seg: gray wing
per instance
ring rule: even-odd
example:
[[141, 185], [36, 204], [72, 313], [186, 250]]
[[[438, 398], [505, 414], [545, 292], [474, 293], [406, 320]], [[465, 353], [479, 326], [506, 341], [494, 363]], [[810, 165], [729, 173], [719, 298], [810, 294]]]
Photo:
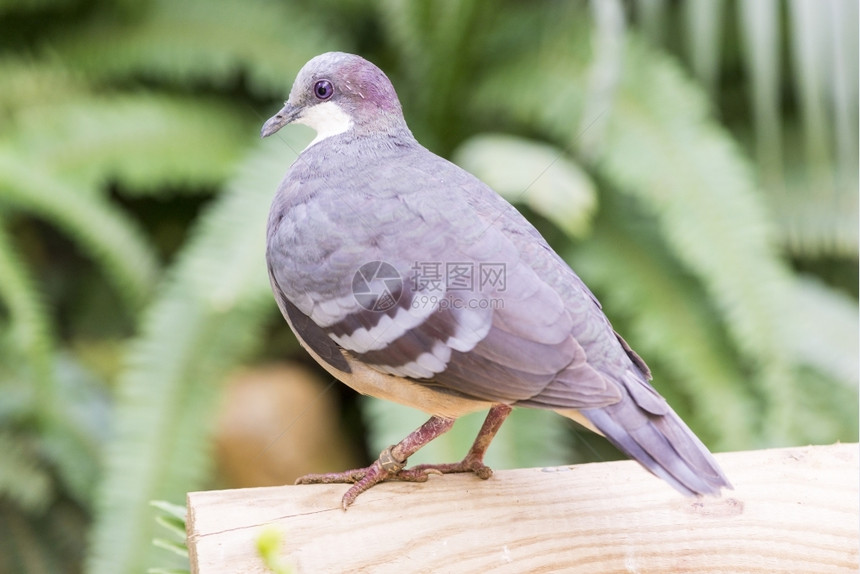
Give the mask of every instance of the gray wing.
[[270, 264], [268, 268], [270, 281], [276, 302], [291, 326], [306, 344], [323, 360], [340, 371], [347, 373], [351, 372], [351, 368], [341, 352], [341, 348], [329, 337], [327, 333], [296, 307], [283, 292], [274, 276], [274, 272]]
[[[428, 153], [420, 159], [436, 158], [432, 169], [418, 169], [419, 161], [399, 165], [397, 174], [387, 174], [385, 165], [364, 164], [365, 170], [347, 169], [353, 179], [341, 182], [332, 173], [314, 188], [312, 160], [307, 163], [300, 187], [288, 179], [280, 196], [287, 204], [274, 206], [270, 221], [268, 258], [274, 287], [311, 323], [304, 322], [319, 348], [331, 357], [331, 347], [317, 336], [321, 333], [359, 360], [379, 370], [478, 399], [548, 408], [579, 408], [604, 406], [618, 401], [621, 396], [611, 374], [594, 367], [602, 362], [621, 370], [629, 361], [592, 295], [559, 258], [546, 260], [560, 279], [573, 285], [563, 294], [537, 273], [535, 261], [505, 226], [521, 227], [528, 244], [555, 256], [535, 230], [507, 203], [494, 204], [473, 200], [497, 195], [457, 167]], [[384, 277], [369, 277], [372, 293], [387, 291], [387, 305], [370, 305], [356, 297], [355, 282], [362, 268], [379, 261], [395, 270], [401, 282], [386, 286]], [[466, 271], [469, 281], [458, 281], [448, 272], [456, 267]], [[366, 190], [361, 195], [338, 193], [338, 187]], [[390, 181], [409, 182], [411, 189], [394, 189]], [[434, 265], [440, 277], [420, 276]], [[354, 181], [357, 171], [373, 181]]]

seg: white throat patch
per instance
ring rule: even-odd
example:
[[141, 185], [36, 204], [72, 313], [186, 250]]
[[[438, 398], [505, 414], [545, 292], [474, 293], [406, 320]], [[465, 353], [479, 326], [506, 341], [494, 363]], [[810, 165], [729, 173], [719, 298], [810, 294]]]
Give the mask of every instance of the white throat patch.
[[317, 132], [316, 138], [309, 143], [308, 148], [329, 137], [343, 133], [347, 131], [353, 127], [354, 123], [350, 116], [339, 106], [333, 102], [323, 102], [307, 109], [296, 121], [313, 129]]

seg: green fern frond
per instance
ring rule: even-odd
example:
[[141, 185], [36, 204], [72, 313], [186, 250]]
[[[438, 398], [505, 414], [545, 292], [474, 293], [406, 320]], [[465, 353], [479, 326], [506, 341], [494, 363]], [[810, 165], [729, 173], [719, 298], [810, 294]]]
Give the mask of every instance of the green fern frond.
[[[510, 51], [511, 57], [484, 67], [480, 76], [473, 81], [473, 89], [463, 103], [469, 106], [469, 113], [482, 121], [496, 123], [501, 119], [517, 125], [521, 133], [539, 133], [559, 143], [566, 151], [570, 141], [579, 135], [581, 125], [587, 126], [596, 118], [584, 116], [587, 80], [591, 52], [588, 22], [583, 16], [582, 6], [568, 6], [555, 12], [540, 12], [530, 24], [536, 30], [542, 30], [541, 41], [535, 43], [526, 50]], [[526, 20], [527, 16], [517, 10], [502, 12], [498, 17], [509, 19], [501, 28], [515, 28], [518, 22]], [[607, 104], [598, 114], [612, 108]]]
[[272, 195], [295, 154], [291, 150], [300, 149], [307, 141], [306, 131], [286, 129], [279, 133], [285, 146], [273, 141], [251, 153], [221, 199], [203, 216], [152, 306], [145, 313], [142, 333], [132, 345], [126, 370], [121, 377], [114, 440], [108, 449], [106, 477], [100, 488], [95, 534], [87, 572], [139, 571], [163, 560], [151, 554], [152, 523], [148, 501], [155, 499], [175, 500], [200, 484], [210, 468], [208, 430], [223, 376], [249, 353], [259, 337], [264, 320], [275, 311], [265, 268], [265, 223]]
[[602, 146], [605, 145], [605, 137], [623, 67], [625, 27], [626, 27], [624, 9], [620, 0], [590, 3], [592, 22], [591, 42], [593, 55], [585, 73], [586, 83], [582, 88], [585, 94], [578, 134], [577, 147], [581, 156], [589, 163], [600, 154]]
[[100, 264], [126, 302], [134, 308], [146, 300], [154, 284], [158, 271], [158, 264], [153, 250], [136, 223], [105, 199], [70, 181], [61, 179], [44, 170], [43, 166], [6, 148], [0, 148], [0, 203], [39, 217], [61, 228]]
[[256, 122], [251, 114], [237, 112], [238, 108], [207, 99], [169, 96], [153, 93], [138, 94], [80, 99], [69, 98], [63, 102], [32, 102], [16, 111], [13, 129], [6, 132], [5, 137], [14, 143], [15, 152], [30, 158], [38, 158], [43, 170], [50, 170], [63, 180], [72, 179], [96, 190], [109, 182], [118, 181], [126, 188], [138, 192], [163, 192], [167, 188], [197, 189], [219, 185], [231, 175], [235, 164], [254, 136], [251, 126]]
[[687, 0], [684, 4], [683, 8], [685, 24], [683, 28], [686, 33], [686, 46], [692, 70], [709, 95], [713, 96], [717, 87], [717, 79], [719, 74], [725, 6], [723, 0]]
[[[88, 86], [57, 61], [37, 59], [31, 56], [9, 55], [0, 56], [0, 126], [4, 126], [18, 110], [38, 102], [45, 104], [60, 103], [79, 96], [88, 93]], [[2, 133], [7, 133], [5, 128]]]
[[240, 74], [247, 74], [248, 87], [257, 95], [282, 97], [289, 91], [293, 78], [289, 70], [298, 70], [310, 57], [327, 50], [348, 48], [347, 44], [310, 12], [290, 3], [274, 3], [263, 0], [210, 2], [203, 0], [177, 2], [158, 0], [151, 3], [131, 21], [120, 24], [106, 16], [94, 19], [91, 26], [79, 26], [65, 38], [54, 43], [54, 48], [70, 66], [100, 80], [118, 80], [130, 77], [149, 77], [182, 85], [199, 84], [229, 87], [235, 83]]
[[726, 325], [740, 350], [759, 370], [752, 380], [768, 397], [767, 427], [774, 433], [771, 440], [784, 443], [792, 431], [791, 414], [800, 403], [790, 365], [794, 358], [783, 346], [779, 334], [786, 324], [797, 320], [798, 312], [792, 297], [790, 271], [774, 249], [774, 230], [748, 165], [731, 139], [708, 117], [703, 99], [683, 78], [676, 67], [631, 39], [626, 61], [627, 70], [613, 121], [615, 128], [600, 164], [602, 173], [618, 187], [641, 198], [657, 216], [668, 245], [691, 272], [697, 275], [726, 319]]
[[833, 379], [816, 369], [800, 369], [798, 376], [800, 382], [799, 393], [805, 408], [799, 410], [793, 415], [797, 417], [796, 425], [802, 430], [798, 434], [798, 443], [803, 444], [830, 444], [836, 442], [856, 442], [858, 437], [858, 389], [845, 386], [842, 382]]
[[573, 238], [581, 238], [588, 234], [592, 217], [597, 205], [597, 200], [595, 187], [588, 174], [567, 158], [565, 152], [553, 146], [528, 140], [520, 137], [497, 134], [482, 134], [465, 141], [452, 156], [455, 162], [481, 179], [509, 201], [524, 203], [536, 212], [552, 218], [560, 228]]
[[[83, 431], [85, 427], [104, 420], [91, 410], [81, 414], [78, 409], [83, 403], [78, 392], [80, 378], [62, 361], [57, 360], [50, 322], [38, 289], [15, 254], [16, 247], [6, 233], [4, 218], [0, 218], [0, 305], [8, 310], [9, 322], [2, 330], [2, 355], [9, 361], [0, 372], [4, 379], [3, 395], [8, 402], [0, 413], [0, 422], [8, 425], [24, 421], [35, 422], [40, 434], [32, 447], [45, 469], [52, 467], [59, 475], [61, 488], [83, 505], [88, 501], [87, 495], [97, 475], [98, 444], [83, 437], [95, 433]], [[32, 487], [42, 492], [47, 470], [41, 470], [32, 479]], [[8, 472], [15, 472], [16, 457], [10, 453], [8, 457], [1, 455]], [[78, 414], [80, 425], [72, 424]]]
[[489, 12], [488, 6], [474, 0], [442, 0], [435, 2], [415, 2], [400, 0], [388, 0], [377, 5], [378, 20], [394, 45], [392, 52], [400, 63], [399, 70], [391, 68], [400, 99], [409, 102], [407, 116], [411, 128], [427, 148], [445, 152], [451, 149], [462, 136], [459, 127], [461, 123], [460, 88], [469, 77], [474, 62], [470, 55], [477, 46], [470, 33], [479, 26]]
[[[825, 10], [806, 2], [751, 2], [738, 4], [747, 50], [744, 61], [750, 74], [755, 127], [754, 134], [760, 172], [781, 228], [785, 244], [796, 256], [808, 258], [826, 255], [856, 258], [858, 251], [856, 215], [858, 154], [857, 101], [858, 57], [857, 42], [857, 3], [850, 0], [833, 0]], [[788, 92], [796, 102], [797, 111], [783, 112], [780, 105]], [[787, 62], [789, 66], [784, 83], [780, 78]]]
[[[457, 73], [456, 68], [468, 61], [463, 51], [470, 49], [469, 31], [476, 21], [480, 4], [474, 0], [447, 0], [430, 3], [404, 0], [388, 0], [379, 4], [380, 21], [395, 46], [405, 74], [414, 80], [413, 85], [435, 85], [437, 90], [426, 90], [424, 94], [413, 94], [423, 101], [418, 105], [425, 109], [433, 100], [446, 101], [446, 94], [439, 94], [439, 89], [447, 90], [457, 88], [457, 83], [451, 81], [452, 75]], [[439, 66], [438, 62], [446, 62], [445, 66]]]
[[665, 32], [669, 25], [668, 0], [634, 0], [634, 14], [638, 25], [642, 30], [643, 35], [655, 46], [659, 46], [664, 42]]
[[809, 186], [795, 187], [790, 185], [788, 191], [772, 199], [773, 211], [780, 226], [781, 242], [790, 253], [796, 257], [813, 259], [825, 256], [856, 260], [860, 249], [860, 228], [857, 215], [859, 207], [856, 182], [853, 187], [837, 188], [831, 196], [824, 198], [808, 192]]
[[829, 120], [826, 97], [828, 73], [822, 64], [832, 58], [828, 44], [834, 37], [831, 32], [831, 23], [827, 21], [828, 10], [824, 10], [812, 3], [795, 1], [788, 3], [788, 11], [794, 32], [788, 38], [793, 58], [795, 89], [801, 106], [808, 165], [813, 170], [822, 170], [822, 175], [832, 153], [832, 142], [830, 137], [832, 126]]
[[701, 276], [715, 299], [729, 316], [730, 325], [742, 347], [761, 352], [764, 358], [778, 355], [773, 329], [784, 303], [774, 296], [787, 286], [787, 268], [778, 258], [772, 245], [773, 231], [767, 214], [755, 189], [752, 176], [735, 145], [707, 118], [704, 102], [673, 66], [654, 56], [644, 56], [634, 47], [627, 53], [628, 73], [624, 88], [620, 91], [612, 136], [601, 163], [602, 172], [622, 189], [639, 197], [648, 204], [658, 217], [670, 245], [689, 268]]
[[168, 501], [159, 500], [150, 501], [150, 506], [161, 511], [164, 517], [171, 520], [171, 526], [167, 528], [172, 529], [173, 525], [181, 525], [177, 533], [184, 537], [186, 530], [187, 510], [186, 506], [173, 503]]
[[[14, 369], [15, 376], [29, 380], [36, 390], [30, 402], [32, 409], [38, 413], [40, 408], [49, 411], [56, 406], [55, 381], [52, 368], [54, 343], [48, 312], [32, 279], [28, 270], [17, 255], [17, 248], [7, 231], [7, 219], [0, 209], [0, 308], [5, 307], [8, 314], [8, 323], [0, 331], [5, 352], [16, 359], [8, 368]], [[27, 365], [19, 364], [23, 358]]]
[[836, 176], [837, 166], [835, 162], [812, 170], [804, 160], [804, 141], [797, 125], [791, 123], [785, 127], [785, 152], [786, 162], [785, 177], [786, 185], [781, 193], [771, 193], [769, 197], [780, 228], [782, 242], [793, 256], [812, 259], [823, 256], [856, 259], [860, 250], [860, 234], [858, 230], [858, 176], [856, 158], [853, 172], [841, 178]]
[[767, 0], [758, 2], [742, 2], [738, 4], [740, 43], [744, 54], [743, 63], [750, 79], [750, 96], [755, 128], [754, 133], [757, 164], [765, 187], [775, 192], [783, 188], [782, 123], [780, 93], [780, 3], [776, 0]]
[[793, 299], [798, 309], [793, 321], [787, 322], [779, 334], [786, 350], [794, 356], [797, 362], [825, 375], [833, 381], [857, 393], [859, 380], [857, 350], [860, 345], [860, 326], [858, 322], [858, 302], [810, 277], [800, 276], [792, 283]]
[[152, 542], [155, 547], [164, 550], [166, 550], [181, 558], [187, 559], [189, 557], [187, 548], [185, 544], [171, 540], [167, 540], [162, 538], [154, 538]]
[[[162, 512], [154, 518], [156, 523], [168, 531], [174, 542], [180, 542], [184, 545], [187, 534], [187, 511], [186, 507], [175, 504], [165, 501], [149, 501], [151, 506]], [[187, 546], [185, 549], [185, 556], [187, 556]]]

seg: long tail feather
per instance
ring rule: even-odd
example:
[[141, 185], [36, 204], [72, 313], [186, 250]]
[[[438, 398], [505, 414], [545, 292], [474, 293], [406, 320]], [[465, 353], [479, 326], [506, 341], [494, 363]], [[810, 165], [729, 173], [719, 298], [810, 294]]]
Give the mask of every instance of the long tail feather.
[[666, 481], [683, 494], [691, 496], [704, 494], [719, 495], [721, 488], [733, 488], [708, 449], [668, 405], [658, 415], [643, 408], [625, 391], [623, 400], [610, 406], [592, 409], [581, 409], [581, 414], [611, 442], [624, 453], [641, 463], [645, 468]]

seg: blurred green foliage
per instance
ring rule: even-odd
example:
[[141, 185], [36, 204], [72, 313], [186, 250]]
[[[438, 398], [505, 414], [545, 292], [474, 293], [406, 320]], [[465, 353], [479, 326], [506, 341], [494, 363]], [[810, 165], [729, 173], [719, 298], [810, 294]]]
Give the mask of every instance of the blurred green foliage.
[[[634, 1], [553, 2], [298, 0], [287, 2], [220, 0], [1, 0], [0, 5], [0, 572], [140, 572], [153, 565], [176, 569], [150, 541], [157, 531], [149, 500], [183, 501], [185, 492], [205, 485], [212, 472], [209, 432], [224, 376], [238, 365], [273, 356], [303, 358], [297, 346], [275, 346], [273, 332], [286, 329], [272, 301], [263, 261], [265, 215], [278, 181], [311, 134], [292, 126], [264, 145], [255, 140], [261, 122], [278, 108], [303, 62], [320, 52], [356, 51], [380, 65], [392, 78], [418, 140], [477, 174], [525, 211], [599, 296], [616, 327], [651, 364], [658, 388], [711, 447], [718, 450], [857, 440], [858, 256], [858, 7], [852, 0]], [[552, 464], [614, 455], [601, 441], [573, 433], [559, 417], [521, 410], [506, 424], [490, 451], [489, 462], [500, 466]], [[370, 453], [398, 439], [423, 421], [423, 414], [364, 399]], [[460, 457], [481, 419], [472, 417], [426, 450], [431, 459]]]

